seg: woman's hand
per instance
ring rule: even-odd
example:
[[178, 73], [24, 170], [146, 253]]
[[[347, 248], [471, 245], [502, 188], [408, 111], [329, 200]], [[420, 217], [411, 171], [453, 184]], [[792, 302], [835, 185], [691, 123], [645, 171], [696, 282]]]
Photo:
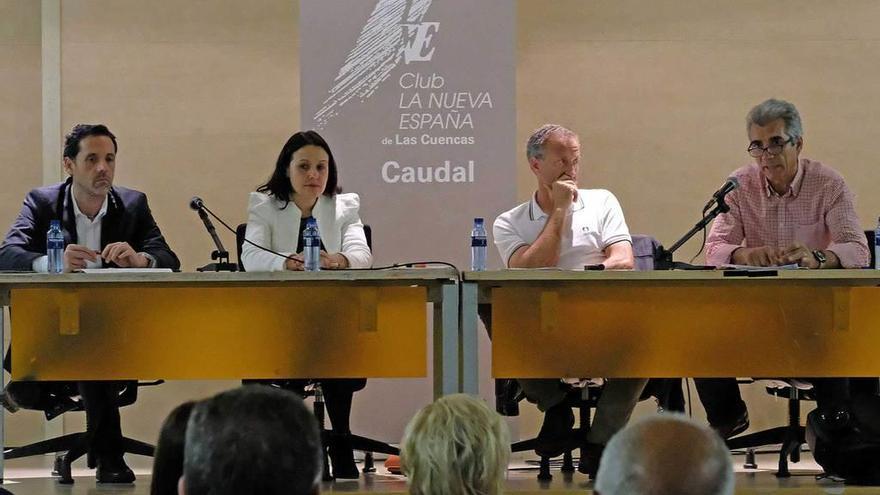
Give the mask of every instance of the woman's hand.
[[[324, 251], [320, 251], [320, 265], [322, 269], [332, 270], [335, 269], [344, 269], [350, 267], [346, 257], [340, 253], [329, 254]], [[300, 271], [304, 270], [304, 259], [302, 254], [296, 254], [290, 256], [285, 263], [285, 269], [293, 271]]]
[[304, 263], [303, 256], [299, 254], [292, 254], [285, 262], [285, 269], [293, 271], [304, 271]]
[[324, 251], [320, 251], [321, 261], [321, 269], [344, 269], [349, 267], [348, 259], [340, 253], [329, 254]]

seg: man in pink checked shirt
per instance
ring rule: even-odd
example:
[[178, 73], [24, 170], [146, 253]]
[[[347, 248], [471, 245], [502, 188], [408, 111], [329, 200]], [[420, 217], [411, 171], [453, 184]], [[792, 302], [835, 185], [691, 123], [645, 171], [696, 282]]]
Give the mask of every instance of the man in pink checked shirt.
[[[707, 238], [707, 263], [713, 265], [733, 264], [763, 266], [794, 264], [811, 269], [862, 268], [869, 264], [867, 241], [855, 211], [853, 196], [839, 173], [817, 161], [801, 157], [804, 141], [800, 115], [792, 103], [771, 98], [754, 107], [747, 115], [748, 153], [755, 161], [732, 173], [741, 186], [726, 197], [731, 210], [717, 217]], [[746, 430], [749, 424], [747, 410], [734, 379], [696, 379], [696, 384], [710, 424], [725, 439]], [[840, 413], [849, 395], [849, 381], [845, 379], [817, 379], [807, 379], [814, 385], [818, 407], [834, 420], [845, 420]]]

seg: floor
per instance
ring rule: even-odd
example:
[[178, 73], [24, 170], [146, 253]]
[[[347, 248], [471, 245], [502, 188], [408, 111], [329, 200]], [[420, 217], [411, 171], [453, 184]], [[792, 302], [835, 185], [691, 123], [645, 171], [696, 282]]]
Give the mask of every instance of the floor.
[[[128, 461], [139, 478], [133, 485], [96, 485], [94, 478], [94, 473], [83, 466], [74, 465], [75, 485], [59, 485], [50, 475], [52, 460], [51, 456], [10, 461], [5, 464], [7, 482], [2, 486], [16, 495], [85, 494], [112, 494], [149, 495], [150, 474], [150, 459], [134, 457]], [[880, 494], [880, 487], [854, 487], [832, 480], [815, 478], [821, 471], [809, 454], [805, 453], [800, 463], [792, 465], [792, 478], [778, 479], [774, 475], [777, 459], [776, 454], [758, 454], [758, 470], [747, 470], [742, 467], [744, 456], [738, 455], [734, 457], [736, 473], [737, 494]], [[574, 493], [581, 495], [592, 493], [592, 483], [583, 474], [565, 475], [554, 469], [554, 478], [549, 484], [536, 481], [537, 470], [530, 456], [514, 456], [506, 483], [507, 491], [521, 493], [541, 492]], [[378, 472], [364, 476], [360, 479], [326, 483], [322, 487], [323, 492], [392, 494], [406, 492], [406, 482], [403, 476], [391, 475], [377, 462]]]

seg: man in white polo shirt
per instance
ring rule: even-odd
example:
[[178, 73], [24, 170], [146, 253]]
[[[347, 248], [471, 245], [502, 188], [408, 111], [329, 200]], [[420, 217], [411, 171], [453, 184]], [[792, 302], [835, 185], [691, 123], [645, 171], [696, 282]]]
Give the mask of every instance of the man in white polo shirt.
[[[530, 169], [537, 179], [537, 189], [531, 200], [500, 215], [494, 222], [494, 241], [506, 266], [510, 268], [534, 268], [555, 267], [563, 269], [583, 270], [585, 265], [603, 265], [605, 269], [633, 269], [634, 263], [631, 239], [620, 205], [612, 192], [599, 189], [577, 189], [580, 154], [580, 143], [576, 133], [559, 125], [547, 124], [536, 130], [528, 140], [526, 152]], [[587, 458], [584, 463], [590, 476], [595, 476], [602, 450], [612, 435], [625, 426], [646, 383], [647, 379], [613, 379], [606, 382], [587, 441]], [[562, 454], [563, 439], [573, 427], [574, 417], [571, 408], [564, 403], [570, 387], [560, 380], [548, 379], [523, 379], [519, 382], [527, 398], [546, 413], [539, 437], [543, 446], [537, 453], [552, 456]]]

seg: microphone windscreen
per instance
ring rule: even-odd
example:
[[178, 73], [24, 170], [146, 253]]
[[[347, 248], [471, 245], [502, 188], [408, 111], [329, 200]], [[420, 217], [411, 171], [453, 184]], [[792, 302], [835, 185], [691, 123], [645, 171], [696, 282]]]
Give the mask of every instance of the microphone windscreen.
[[203, 207], [203, 203], [202, 199], [196, 196], [191, 199], [189, 204], [190, 208], [194, 210], [198, 210], [202, 208]]

